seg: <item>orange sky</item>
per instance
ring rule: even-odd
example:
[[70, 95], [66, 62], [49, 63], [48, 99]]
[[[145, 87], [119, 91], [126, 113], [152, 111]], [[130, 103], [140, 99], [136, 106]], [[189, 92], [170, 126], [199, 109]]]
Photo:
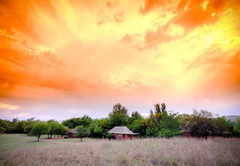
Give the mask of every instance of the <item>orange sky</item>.
[[0, 118], [7, 119], [15, 118], [24, 119], [34, 117], [45, 120], [52, 118], [57, 120], [82, 116], [86, 114], [94, 118], [107, 116], [115, 103], [119, 102], [129, 109], [129, 113], [136, 111], [147, 115], [155, 103], [165, 102], [169, 110], [182, 113], [192, 113], [192, 108], [205, 109], [221, 115], [240, 115], [240, 0], [155, 0], [107, 1], [103, 0], [95, 1], [61, 0], [57, 1], [35, 0], [37, 1], [0, 0]]

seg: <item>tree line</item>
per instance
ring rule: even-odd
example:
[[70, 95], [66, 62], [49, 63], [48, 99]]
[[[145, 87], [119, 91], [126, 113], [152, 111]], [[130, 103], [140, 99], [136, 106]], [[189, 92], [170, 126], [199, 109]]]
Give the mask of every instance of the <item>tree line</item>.
[[205, 138], [210, 135], [213, 136], [228, 136], [240, 137], [240, 119], [234, 122], [227, 120], [223, 117], [215, 117], [212, 113], [205, 110], [199, 110], [201, 111], [194, 110], [192, 114], [179, 114], [167, 110], [165, 103], [155, 104], [153, 109], [151, 109], [148, 117], [143, 117], [137, 110], [130, 115], [128, 113], [128, 109], [119, 103], [114, 105], [112, 110], [106, 118], [94, 119], [86, 115], [82, 117], [66, 119], [61, 124], [53, 119], [45, 122], [32, 118], [25, 120], [19, 120], [16, 118], [11, 121], [0, 119], [0, 131], [3, 131], [7, 133], [28, 133], [26, 134], [37, 136], [39, 141], [40, 136], [44, 134], [48, 134], [48, 138], [52, 138], [53, 134], [55, 136], [65, 135], [68, 134], [69, 130], [76, 128], [80, 137], [88, 136], [96, 138], [111, 138], [113, 135], [106, 133], [115, 126], [126, 126], [135, 133], [139, 133], [139, 137], [167, 137], [180, 136], [186, 133], [193, 137]]

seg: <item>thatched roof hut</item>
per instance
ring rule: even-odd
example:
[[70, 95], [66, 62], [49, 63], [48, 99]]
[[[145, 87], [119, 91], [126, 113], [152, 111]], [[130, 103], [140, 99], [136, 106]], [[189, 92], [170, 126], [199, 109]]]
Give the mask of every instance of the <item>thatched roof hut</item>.
[[131, 139], [135, 138], [133, 136], [138, 134], [140, 133], [134, 133], [129, 129], [125, 126], [116, 126], [109, 131], [108, 132], [108, 133], [112, 133], [115, 138], [119, 140], [127, 139]]
[[70, 133], [75, 134], [79, 133], [75, 130], [77, 129], [75, 128], [70, 131], [68, 132]]
[[76, 128], [75, 128], [70, 131], [69, 132], [69, 137], [71, 138], [75, 138], [78, 133], [76, 130]]

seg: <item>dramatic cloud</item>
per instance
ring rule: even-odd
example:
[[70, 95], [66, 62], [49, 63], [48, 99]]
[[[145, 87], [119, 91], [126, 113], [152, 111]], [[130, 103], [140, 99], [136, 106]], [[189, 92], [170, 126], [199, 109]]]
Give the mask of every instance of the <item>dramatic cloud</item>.
[[0, 4], [0, 19], [2, 23], [0, 27], [0, 117], [9, 119], [17, 117], [24, 119], [33, 117], [45, 119], [63, 119], [87, 114], [93, 117], [106, 117], [115, 103], [120, 102], [131, 111], [137, 111], [146, 115], [156, 102], [165, 102], [170, 110], [182, 113], [190, 113], [192, 108], [201, 109], [207, 109], [221, 115], [232, 114], [239, 114], [240, 82], [240, 2], [233, 0], [184, 0], [172, 1], [168, 0], [98, 1], [27, 1], [21, 2], [13, 0], [2, 0]]
[[140, 8], [140, 13], [144, 14], [142, 15], [149, 13], [151, 11], [160, 7], [162, 7], [166, 5], [167, 7], [168, 3], [172, 3], [171, 2], [170, 0], [169, 1], [167, 0], [146, 0], [143, 6], [143, 7]]
[[181, 0], [179, 4], [178, 3], [177, 11], [178, 15], [174, 18], [175, 22], [187, 28], [192, 28], [206, 24], [212, 24], [216, 22], [222, 14], [225, 8], [226, 4], [226, 0], [208, 0], [210, 1], [202, 0]]

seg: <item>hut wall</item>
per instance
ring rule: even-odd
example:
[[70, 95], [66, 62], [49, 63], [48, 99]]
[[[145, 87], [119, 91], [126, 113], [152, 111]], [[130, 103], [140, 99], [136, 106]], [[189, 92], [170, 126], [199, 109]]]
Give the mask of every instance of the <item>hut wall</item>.
[[113, 134], [114, 137], [118, 140], [123, 140], [123, 134]]
[[69, 138], [75, 138], [73, 133], [69, 133]]
[[124, 137], [125, 140], [129, 140], [130, 139], [131, 140], [135, 137], [133, 135], [125, 134]]
[[125, 134], [113, 134], [114, 137], [118, 140], [131, 140], [135, 137], [133, 135]]

